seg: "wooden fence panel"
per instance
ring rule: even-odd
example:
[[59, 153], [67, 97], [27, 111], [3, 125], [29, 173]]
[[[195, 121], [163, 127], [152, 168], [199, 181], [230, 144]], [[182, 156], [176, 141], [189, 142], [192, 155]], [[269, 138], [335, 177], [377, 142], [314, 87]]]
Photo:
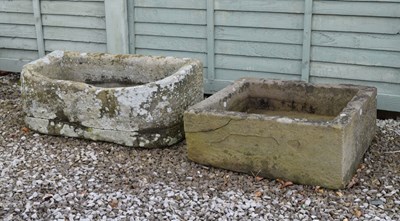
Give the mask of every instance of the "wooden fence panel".
[[381, 109], [400, 111], [400, 6], [400, 2], [372, 1], [315, 1], [313, 9], [313, 19], [312, 36], [310, 81], [317, 83], [345, 83], [376, 86], [378, 90], [378, 107]]
[[22, 0], [18, 1], [2, 1], [0, 4], [0, 69], [3, 70], [19, 71], [25, 63], [38, 58], [36, 37], [34, 18], [33, 5], [31, 0]]
[[82, 1], [60, 0], [54, 1], [40, 0], [40, 4], [43, 27], [43, 36], [45, 44], [45, 49], [46, 53], [56, 50], [66, 50], [88, 52], [107, 52], [107, 44], [105, 17], [105, 8], [104, 1]]

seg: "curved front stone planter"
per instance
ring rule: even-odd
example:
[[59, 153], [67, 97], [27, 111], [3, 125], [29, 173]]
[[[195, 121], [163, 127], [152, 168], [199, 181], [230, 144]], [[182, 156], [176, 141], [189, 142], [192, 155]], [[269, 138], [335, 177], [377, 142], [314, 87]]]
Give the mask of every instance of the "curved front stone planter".
[[134, 55], [114, 55], [99, 53], [84, 53], [55, 51], [42, 58], [25, 65], [22, 72], [22, 84], [23, 106], [26, 114], [25, 121], [30, 128], [41, 133], [113, 142], [128, 146], [152, 148], [170, 146], [183, 139], [183, 113], [187, 108], [203, 99], [203, 84], [202, 65], [199, 61], [188, 59], [181, 59], [170, 57], [157, 57]]

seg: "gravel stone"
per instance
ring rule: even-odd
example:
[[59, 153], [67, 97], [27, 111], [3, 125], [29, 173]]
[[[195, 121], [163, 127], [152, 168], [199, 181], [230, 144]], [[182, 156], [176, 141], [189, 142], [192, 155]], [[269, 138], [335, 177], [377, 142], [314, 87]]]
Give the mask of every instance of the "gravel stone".
[[159, 220], [400, 220], [400, 121], [392, 120], [377, 120], [378, 129], [376, 137], [367, 152], [355, 178], [356, 184], [351, 188], [338, 191], [303, 185], [294, 185], [283, 188], [278, 180], [269, 180], [196, 164], [188, 160], [186, 146], [183, 142], [167, 149], [159, 149], [145, 150], [120, 146], [115, 144], [43, 135], [25, 129], [19, 89], [19, 76], [15, 74], [0, 76], [0, 216], [2, 220]]

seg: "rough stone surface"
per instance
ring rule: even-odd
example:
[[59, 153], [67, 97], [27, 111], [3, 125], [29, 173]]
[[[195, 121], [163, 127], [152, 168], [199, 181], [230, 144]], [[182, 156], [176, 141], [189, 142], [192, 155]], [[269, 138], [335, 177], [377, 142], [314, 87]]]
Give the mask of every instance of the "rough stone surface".
[[171, 146], [184, 138], [182, 117], [184, 110], [189, 106], [199, 102], [203, 97], [203, 86], [202, 63], [189, 59], [180, 59], [169, 57], [156, 57], [133, 55], [115, 55], [96, 53], [83, 53], [56, 51], [43, 58], [26, 65], [22, 72], [22, 92], [24, 112], [26, 113], [25, 121], [29, 128], [44, 134], [61, 135], [71, 137], [76, 137], [113, 142], [124, 145], [150, 148]]
[[297, 183], [323, 186], [329, 188], [344, 188], [350, 180], [375, 134], [376, 106], [376, 89], [371, 87], [344, 85], [316, 85], [299, 82], [272, 81], [250, 78], [238, 80], [232, 85], [190, 108], [185, 113], [184, 117], [189, 159], [199, 163], [227, 169], [266, 177], [287, 179]]

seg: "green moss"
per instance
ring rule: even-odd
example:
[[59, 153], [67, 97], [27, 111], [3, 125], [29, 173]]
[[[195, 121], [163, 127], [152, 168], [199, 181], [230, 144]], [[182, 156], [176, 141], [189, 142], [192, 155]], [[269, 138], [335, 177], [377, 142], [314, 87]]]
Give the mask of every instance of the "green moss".
[[113, 93], [112, 94], [113, 90], [101, 90], [96, 96], [97, 99], [101, 100], [102, 104], [100, 111], [102, 116], [106, 115], [110, 117], [115, 117], [117, 114], [119, 110], [119, 104], [117, 99]]
[[50, 121], [47, 127], [48, 133], [54, 135], [60, 135], [60, 132], [63, 126], [63, 124], [58, 122]]
[[[54, 102], [58, 100], [58, 96], [54, 93], [53, 86], [54, 85], [47, 85], [43, 86], [38, 84], [34, 81], [25, 80], [24, 87], [28, 89], [28, 92], [24, 92], [22, 95], [24, 100], [35, 101], [45, 104], [50, 102]], [[30, 89], [35, 89], [31, 92]]]

